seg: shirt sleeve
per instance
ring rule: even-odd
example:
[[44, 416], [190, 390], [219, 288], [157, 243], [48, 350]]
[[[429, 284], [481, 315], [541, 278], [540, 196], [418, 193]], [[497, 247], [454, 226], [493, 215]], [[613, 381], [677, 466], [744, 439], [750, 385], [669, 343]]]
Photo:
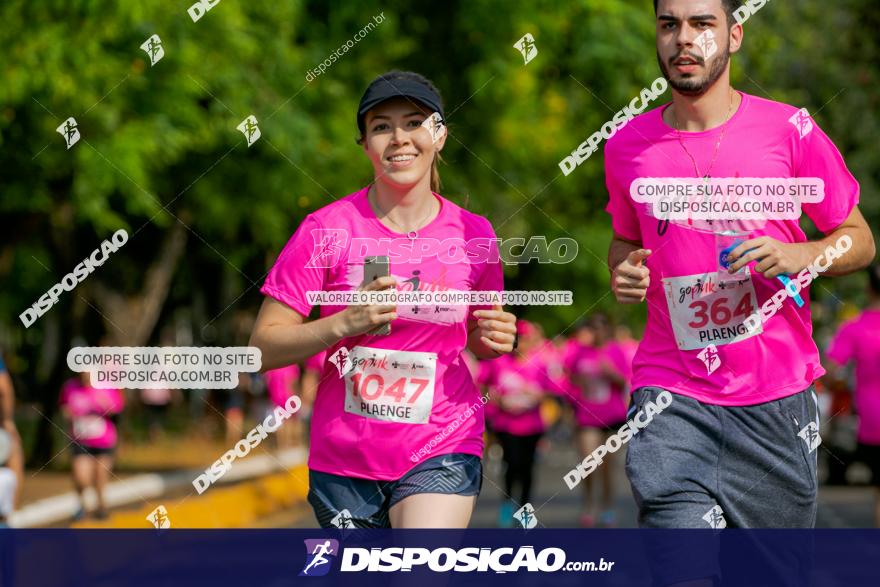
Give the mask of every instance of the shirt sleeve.
[[859, 202], [860, 186], [847, 167], [841, 154], [832, 141], [813, 121], [813, 128], [802, 138], [795, 132], [796, 167], [795, 176], [801, 178], [818, 178], [824, 182], [824, 199], [820, 202], [802, 204], [802, 210], [814, 223], [819, 230], [826, 234], [842, 224]]
[[[485, 236], [491, 239], [489, 260], [484, 263], [479, 264], [475, 267], [480, 273], [473, 286], [473, 291], [504, 291], [503, 272], [503, 262], [500, 258], [494, 230], [491, 226], [488, 221], [484, 219], [486, 223]], [[468, 319], [473, 319], [472, 312], [476, 310], [485, 309], [491, 310], [493, 306], [491, 304], [469, 305]]]
[[641, 230], [636, 209], [627, 189], [622, 185], [614, 171], [616, 167], [614, 153], [606, 145], [605, 154], [605, 169], [606, 187], [610, 198], [604, 210], [612, 217], [612, 227], [615, 233], [629, 240], [641, 242]]
[[322, 227], [313, 215], [308, 215], [285, 246], [269, 273], [260, 291], [265, 295], [269, 296], [285, 304], [305, 317], [311, 312], [312, 306], [307, 297], [307, 292], [322, 290], [326, 277], [326, 268], [314, 266], [320, 263], [310, 263], [315, 249], [321, 242], [316, 243], [313, 237]]
[[853, 357], [853, 338], [851, 335], [852, 328], [849, 323], [841, 328], [831, 341], [826, 351], [826, 356], [835, 363], [841, 366], [845, 366]]

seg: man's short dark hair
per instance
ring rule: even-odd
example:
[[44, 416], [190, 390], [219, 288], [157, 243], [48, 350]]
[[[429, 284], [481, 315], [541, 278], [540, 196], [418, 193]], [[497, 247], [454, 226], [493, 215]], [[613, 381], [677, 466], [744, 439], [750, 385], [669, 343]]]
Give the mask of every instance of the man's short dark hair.
[[[734, 15], [735, 10], [741, 7], [743, 3], [742, 0], [721, 0], [722, 7], [724, 8], [727, 18], [729, 29], [736, 22]], [[654, 7], [655, 15], [657, 14], [658, 0], [654, 0]]]

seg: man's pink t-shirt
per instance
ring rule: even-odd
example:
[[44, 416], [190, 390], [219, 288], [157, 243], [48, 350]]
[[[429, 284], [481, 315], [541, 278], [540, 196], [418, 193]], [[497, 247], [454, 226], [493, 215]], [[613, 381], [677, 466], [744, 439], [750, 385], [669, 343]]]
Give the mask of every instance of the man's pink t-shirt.
[[859, 419], [858, 431], [857, 435], [859, 442], [872, 445], [880, 445], [880, 310], [866, 310], [860, 316], [843, 324], [830, 343], [826, 353], [827, 357], [842, 366], [852, 361], [855, 363], [855, 404]]
[[110, 448], [115, 446], [118, 440], [116, 427], [109, 416], [119, 413], [124, 405], [124, 396], [119, 389], [99, 389], [83, 384], [79, 378], [71, 378], [63, 385], [60, 397], [60, 404], [67, 407], [71, 417], [71, 438], [83, 446], [94, 448]]
[[[445, 429], [480, 398], [462, 355], [467, 343], [467, 320], [472, 311], [486, 306], [445, 305], [419, 306], [398, 304], [390, 335], [361, 335], [344, 339], [326, 350], [327, 361], [316, 396], [311, 428], [310, 469], [333, 474], [379, 480], [399, 480], [413, 465], [408, 457], [444, 430], [444, 443], [432, 455], [456, 453], [482, 455], [483, 418], [466, 418], [448, 435]], [[378, 221], [367, 199], [366, 187], [308, 215], [281, 253], [260, 291], [307, 317], [312, 309], [305, 293], [309, 291], [353, 291], [362, 284], [364, 256], [389, 255], [391, 275], [397, 278], [399, 291], [430, 291], [461, 290], [502, 291], [503, 285], [502, 265], [498, 261], [459, 262], [406, 252], [427, 250], [421, 246], [453, 239], [482, 239], [497, 256], [494, 231], [488, 221], [435, 194], [441, 206], [438, 216], [418, 232], [418, 238], [411, 242], [405, 235], [394, 232]], [[345, 306], [320, 305], [320, 318], [345, 310]]]
[[293, 394], [300, 377], [300, 366], [293, 364], [280, 368], [266, 371], [264, 375], [269, 398], [275, 406], [285, 406], [288, 399]]
[[[623, 388], [610, 381], [602, 372], [603, 364], [622, 375], [624, 356], [615, 349], [607, 347], [597, 348], [592, 346], [580, 345], [576, 351], [569, 354], [566, 365], [572, 384], [569, 392], [577, 425], [583, 427], [612, 427], [625, 421], [627, 408]], [[579, 380], [584, 382], [583, 386], [577, 384]]]
[[[497, 407], [492, 417], [492, 425], [495, 430], [521, 436], [540, 434], [546, 429], [540, 413], [540, 402], [547, 389], [551, 385], [542, 353], [536, 350], [519, 359], [512, 354], [508, 354], [488, 362], [489, 371], [482, 379], [489, 389], [508, 405]], [[537, 392], [539, 395], [536, 399], [529, 391]]]
[[[645, 263], [652, 277], [647, 294], [648, 317], [645, 333], [634, 361], [633, 387], [656, 386], [714, 405], [751, 405], [771, 401], [802, 391], [824, 373], [812, 334], [808, 289], [800, 293], [806, 304], [799, 309], [793, 299], [786, 298], [780, 310], [753, 334], [745, 330], [744, 319], [783, 287], [776, 278], [767, 279], [750, 265], [750, 277], [723, 289], [717, 278], [719, 264], [716, 237], [706, 221], [695, 221], [700, 227], [678, 220], [669, 221], [664, 233], [662, 222], [651, 214], [651, 204], [636, 202], [630, 195], [631, 184], [638, 178], [697, 177], [689, 151], [703, 176], [707, 173], [713, 178], [818, 178], [824, 181], [825, 199], [819, 203], [802, 203], [802, 210], [824, 234], [832, 231], [844, 221], [858, 202], [859, 187], [833, 143], [812, 119], [800, 117], [794, 107], [742, 93], [742, 103], [726, 125], [702, 132], [678, 132], [662, 122], [662, 107], [636, 117], [608, 141], [605, 150], [606, 185], [610, 195], [607, 207], [615, 234], [653, 251]], [[796, 220], [764, 220], [751, 223], [750, 238], [766, 235], [784, 243], [806, 242], [807, 238]], [[718, 350], [709, 349], [702, 360], [698, 355], [712, 343]], [[718, 143], [717, 157], [709, 168]]]

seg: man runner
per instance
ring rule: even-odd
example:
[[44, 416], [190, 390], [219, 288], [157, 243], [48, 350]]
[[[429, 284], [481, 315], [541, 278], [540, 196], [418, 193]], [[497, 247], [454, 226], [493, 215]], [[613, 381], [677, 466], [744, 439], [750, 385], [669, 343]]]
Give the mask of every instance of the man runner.
[[[845, 275], [867, 266], [876, 252], [871, 232], [857, 207], [859, 187], [833, 143], [804, 110], [731, 89], [729, 56], [739, 50], [745, 33], [733, 16], [740, 3], [734, 0], [655, 0], [657, 62], [672, 89], [672, 103], [634, 118], [608, 141], [605, 151], [606, 181], [614, 234], [608, 255], [612, 290], [620, 303], [648, 302], [647, 327], [634, 362], [632, 409], [637, 410], [663, 390], [674, 393], [672, 404], [628, 444], [627, 471], [639, 509], [639, 526], [664, 528], [781, 527], [813, 527], [816, 514], [816, 446], [808, 440], [818, 431], [819, 415], [812, 383], [824, 373], [812, 335], [808, 290], [801, 292], [803, 307], [787, 296], [769, 318], [758, 310], [783, 287], [777, 276], [798, 274], [824, 255], [825, 275]], [[633, 200], [630, 186], [639, 178], [818, 178], [824, 182], [824, 199], [801, 207], [824, 237], [810, 242], [796, 220], [765, 218], [753, 222], [661, 219], [652, 214], [652, 205]], [[852, 240], [849, 249], [830, 264], [827, 251], [848, 238]], [[730, 272], [719, 264], [719, 245], [728, 239]], [[756, 312], [766, 320], [756, 328], [745, 328], [746, 318]], [[738, 243], [729, 236], [731, 228], [740, 234]]]

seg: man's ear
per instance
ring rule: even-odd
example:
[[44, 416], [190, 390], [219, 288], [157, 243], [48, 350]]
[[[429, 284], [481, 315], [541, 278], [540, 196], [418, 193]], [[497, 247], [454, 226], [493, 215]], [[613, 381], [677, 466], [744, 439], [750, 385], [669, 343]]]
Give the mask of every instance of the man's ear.
[[742, 45], [744, 33], [743, 25], [736, 23], [731, 28], [729, 34], [729, 52], [732, 54], [738, 52]]

